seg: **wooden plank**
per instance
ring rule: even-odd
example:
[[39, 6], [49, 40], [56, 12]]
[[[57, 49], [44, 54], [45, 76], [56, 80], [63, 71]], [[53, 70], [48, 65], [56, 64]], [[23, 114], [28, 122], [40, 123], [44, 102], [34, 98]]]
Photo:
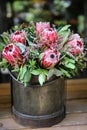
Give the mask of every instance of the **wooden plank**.
[[[81, 126], [73, 126], [63, 127], [51, 128], [42, 128], [38, 129], [39, 130], [87, 130], [87, 126], [83, 125]], [[28, 128], [24, 129], [21, 129], [22, 130], [32, 130]], [[37, 129], [31, 129], [33, 130], [37, 130]], [[17, 130], [16, 128], [15, 130]], [[19, 130], [20, 130], [20, 129], [19, 129]]]
[[83, 78], [79, 79], [68, 79], [67, 81], [67, 85], [72, 85], [70, 86], [74, 85], [78, 85], [79, 84], [80, 85], [85, 84], [83, 85], [87, 85], [87, 78]]
[[81, 99], [77, 100], [73, 99], [75, 100], [67, 100], [66, 103], [66, 109], [67, 113], [74, 113], [85, 112], [86, 114], [87, 110], [87, 99]]
[[3, 110], [12, 108], [11, 107], [11, 97], [9, 96], [0, 96], [0, 111]]
[[11, 98], [9, 94], [9, 96], [5, 95], [7, 96], [0, 96], [0, 103], [10, 103], [11, 102]]
[[72, 99], [75, 98], [73, 99], [77, 98], [81, 98], [79, 99], [83, 98], [87, 98], [87, 78], [83, 78], [85, 79], [74, 79], [66, 80], [67, 94], [67, 99]]
[[1, 83], [0, 86], [0, 96], [5, 96], [3, 95], [7, 96], [5, 95], [10, 95], [10, 84], [8, 83]]
[[69, 113], [71, 114], [67, 114], [64, 120], [58, 124], [56, 125], [55, 126], [55, 127], [60, 126], [65, 126], [78, 125], [87, 125], [87, 113]]
[[[33, 129], [32, 130], [87, 130], [87, 126], [83, 125], [81, 126], [71, 126], [63, 127], [51, 128], [53, 127], [49, 128], [45, 128]], [[23, 130], [30, 130], [32, 129], [25, 128], [27, 129], [20, 129]], [[16, 128], [16, 130], [17, 130], [17, 129]]]
[[7, 118], [12, 117], [11, 108], [5, 108], [7, 109], [0, 110], [0, 118]]
[[0, 130], [1, 130], [2, 127], [3, 130], [17, 130], [22, 128], [22, 129], [26, 127], [24, 127], [21, 125], [20, 125], [14, 121], [12, 117], [10, 118], [0, 119], [0, 122], [1, 126]]
[[[60, 128], [62, 129], [63, 127], [66, 128], [70, 128], [70, 130], [71, 130], [72, 127], [73, 129], [76, 130], [75, 127], [78, 126], [77, 128], [80, 128], [82, 126], [80, 125], [85, 126], [86, 126], [85, 128], [87, 128], [87, 119], [87, 113], [75, 113], [73, 114], [67, 114], [64, 120], [62, 121], [58, 124], [51, 127], [52, 130], [56, 130]], [[0, 119], [0, 124], [1, 122], [2, 126], [1, 128], [8, 130], [19, 130], [22, 129], [20, 130], [26, 129], [31, 130], [31, 128], [29, 127], [25, 127], [17, 123], [13, 118], [14, 117], [10, 117], [8, 118], [4, 118]], [[36, 129], [38, 130], [42, 130], [41, 127], [40, 129]], [[43, 129], [46, 130], [47, 130], [47, 128]], [[49, 127], [48, 130], [50, 129]], [[34, 129], [33, 127], [32, 129]]]

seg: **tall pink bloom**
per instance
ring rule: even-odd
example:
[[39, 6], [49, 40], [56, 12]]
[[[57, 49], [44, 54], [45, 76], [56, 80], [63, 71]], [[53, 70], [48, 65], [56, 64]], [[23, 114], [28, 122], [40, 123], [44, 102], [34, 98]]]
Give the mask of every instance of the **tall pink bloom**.
[[49, 49], [47, 51], [46, 49], [43, 53], [43, 56], [41, 60], [41, 64], [44, 68], [48, 69], [52, 68], [59, 62], [60, 54], [60, 53], [55, 50]]
[[71, 54], [76, 55], [82, 52], [83, 52], [83, 47], [84, 49], [83, 43], [79, 35], [77, 34], [75, 34], [70, 37], [71, 39], [72, 40], [67, 43], [68, 47], [70, 47], [70, 53], [73, 53]]
[[58, 34], [56, 30], [51, 29], [49, 30], [45, 29], [42, 34], [41, 41], [43, 44], [43, 45], [46, 44], [48, 46], [52, 46], [50, 45], [55, 44], [58, 39]]
[[50, 29], [50, 23], [48, 22], [39, 22], [37, 23], [36, 24], [36, 32], [37, 36], [41, 36], [43, 31], [45, 30], [43, 29]]
[[25, 44], [26, 42], [26, 32], [22, 30], [21, 31], [17, 31], [11, 34], [10, 39], [12, 43], [17, 42], [19, 42]]
[[18, 48], [20, 47], [18, 47], [12, 43], [8, 45], [4, 48], [4, 49], [2, 54], [5, 59], [13, 66], [18, 65], [16, 64], [20, 65], [23, 64], [23, 58], [21, 52], [22, 51]]

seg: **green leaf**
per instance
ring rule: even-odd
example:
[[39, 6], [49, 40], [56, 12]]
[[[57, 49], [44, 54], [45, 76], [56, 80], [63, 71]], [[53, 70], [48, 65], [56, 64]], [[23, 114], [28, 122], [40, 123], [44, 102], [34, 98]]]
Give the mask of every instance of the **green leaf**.
[[25, 84], [23, 85], [28, 85], [26, 84], [30, 81], [31, 77], [31, 74], [29, 69], [27, 69], [26, 64], [25, 66], [20, 68], [20, 71], [18, 76], [18, 80], [19, 80], [23, 83]]
[[16, 69], [11, 70], [11, 72], [19, 72], [21, 70], [18, 68]]
[[61, 68], [60, 69], [63, 74], [64, 75], [68, 77], [72, 77], [71, 76], [68, 71], [65, 70]]
[[7, 33], [5, 33], [2, 35], [1, 33], [0, 38], [0, 43], [1, 43], [3, 47], [7, 45], [9, 42], [9, 36], [8, 38]]
[[3, 46], [1, 42], [0, 45], [0, 51], [3, 51]]
[[72, 76], [76, 76], [78, 73], [78, 71], [75, 67], [74, 72], [72, 69], [70, 72]]
[[41, 73], [39, 76], [39, 82], [41, 86], [42, 86], [46, 79], [46, 75], [45, 77], [44, 73]]
[[59, 70], [55, 68], [51, 69], [50, 69], [47, 76], [47, 79], [49, 79], [54, 75], [58, 76], [57, 77], [62, 75], [63, 73]]
[[64, 44], [68, 39], [69, 33], [70, 35], [70, 30], [69, 30], [65, 32], [64, 33], [63, 39], [62, 43]]
[[24, 44], [20, 43], [16, 43], [16, 47], [17, 46], [21, 49], [22, 53], [25, 53], [26, 49], [26, 46]]
[[48, 74], [48, 70], [43, 69], [43, 73], [47, 76]]
[[26, 83], [28, 83], [29, 82], [31, 78], [31, 74], [29, 70], [27, 70], [23, 78], [23, 82]]
[[5, 36], [4, 39], [5, 46], [6, 45], [8, 45], [9, 41], [9, 37]]
[[38, 75], [42, 73], [42, 69], [38, 68], [40, 69], [36, 69], [31, 72], [31, 74], [36, 75]]
[[69, 62], [74, 63], [75, 63], [75, 60], [73, 59], [69, 59]]
[[30, 65], [31, 66], [35, 66], [36, 62], [35, 60], [31, 60], [29, 61]]
[[4, 43], [4, 39], [2, 33], [0, 36], [0, 42]]
[[37, 45], [32, 42], [28, 40], [28, 37], [27, 39], [28, 45], [32, 46], [36, 46]]
[[75, 59], [74, 59], [71, 57], [67, 58], [69, 57], [64, 57], [64, 59], [66, 62], [75, 63]]
[[27, 72], [27, 68], [25, 64], [24, 66], [20, 68], [20, 73], [19, 71], [18, 79], [21, 80], [23, 79], [26, 72]]
[[71, 63], [68, 63], [64, 65], [66, 66], [66, 67], [71, 69], [75, 69], [75, 65]]
[[0, 67], [2, 67], [7, 64], [7, 60], [3, 58], [1, 62], [0, 63]]
[[72, 25], [66, 25], [60, 29], [58, 34], [59, 34], [64, 31], [68, 30], [68, 28]]
[[39, 56], [40, 61], [43, 57], [43, 53], [42, 52]]
[[47, 76], [47, 79], [50, 79], [54, 74], [54, 68], [52, 69], [50, 69]]
[[55, 69], [55, 73], [54, 74], [58, 77], [64, 74], [60, 71], [61, 70]]

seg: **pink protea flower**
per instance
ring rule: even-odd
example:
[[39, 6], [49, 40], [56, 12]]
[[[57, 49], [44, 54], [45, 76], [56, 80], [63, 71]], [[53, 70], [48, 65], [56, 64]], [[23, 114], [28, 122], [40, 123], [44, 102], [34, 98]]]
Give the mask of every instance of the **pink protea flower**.
[[5, 47], [2, 54], [5, 59], [13, 66], [16, 66], [18, 64], [19, 65], [23, 64], [23, 58], [21, 53], [21, 49], [20, 51], [19, 46], [18, 48], [15, 44], [11, 43]]
[[83, 43], [79, 35], [77, 34], [75, 34], [71, 36], [71, 42], [70, 40], [67, 44], [69, 48], [70, 46], [70, 52], [72, 55], [76, 55], [82, 53], [83, 51], [83, 47], [84, 49]]
[[21, 31], [17, 31], [11, 34], [10, 39], [12, 43], [17, 42], [25, 44], [26, 42], [26, 32], [22, 30]]
[[50, 23], [48, 22], [39, 22], [37, 23], [36, 24], [36, 32], [37, 36], [41, 36], [43, 31], [45, 30], [43, 29], [50, 29]]
[[58, 38], [58, 34], [56, 30], [50, 29], [51, 30], [45, 29], [42, 34], [41, 41], [43, 44], [44, 45], [50, 46], [54, 44], [56, 44], [57, 41], [59, 37]]
[[47, 50], [46, 49], [43, 53], [43, 56], [41, 60], [41, 63], [44, 68], [49, 69], [53, 68], [59, 61], [60, 55], [60, 53], [58, 51], [50, 49]]

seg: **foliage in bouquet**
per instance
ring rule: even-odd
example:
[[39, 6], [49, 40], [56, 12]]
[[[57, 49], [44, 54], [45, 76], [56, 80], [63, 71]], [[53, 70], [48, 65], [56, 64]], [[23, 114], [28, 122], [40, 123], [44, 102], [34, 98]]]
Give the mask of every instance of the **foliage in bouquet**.
[[57, 27], [54, 25], [52, 25], [48, 22], [39, 22], [35, 24], [34, 23], [27, 25], [24, 24], [16, 26], [11, 30], [0, 35], [0, 50], [2, 53], [2, 62], [1, 60], [0, 65], [4, 68], [9, 68], [11, 65], [12, 70], [10, 71], [14, 72], [18, 72], [18, 77], [16, 78], [27, 86], [33, 76], [37, 76], [39, 82], [41, 86], [54, 75], [58, 77], [64, 76], [67, 77], [71, 77], [76, 75], [85, 67], [84, 62], [84, 56], [85, 58], [84, 49], [84, 44], [82, 40], [78, 34], [74, 34], [70, 29], [70, 25], [67, 25], [63, 27]]

